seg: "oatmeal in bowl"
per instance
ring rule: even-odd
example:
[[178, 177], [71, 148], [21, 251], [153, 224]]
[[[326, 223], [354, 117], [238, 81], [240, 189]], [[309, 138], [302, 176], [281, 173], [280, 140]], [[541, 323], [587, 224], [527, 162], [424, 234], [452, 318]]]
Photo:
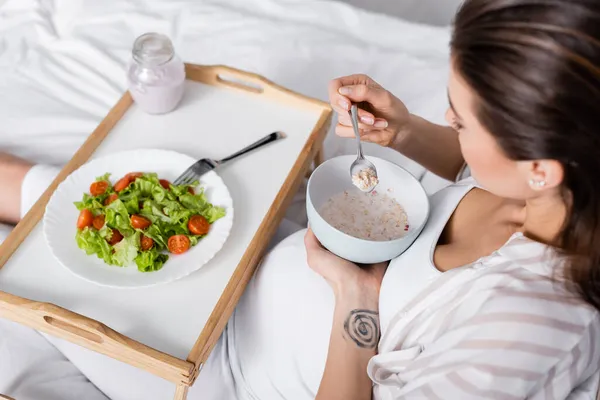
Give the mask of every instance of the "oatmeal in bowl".
[[346, 190], [329, 199], [322, 208], [318, 210], [320, 215], [328, 224], [349, 235], [360, 239], [378, 241], [384, 241], [393, 240], [405, 236], [409, 229], [408, 218], [405, 210], [390, 193], [381, 194], [377, 190], [369, 193]]
[[311, 228], [324, 247], [341, 257], [357, 263], [373, 263], [387, 261], [398, 256], [410, 246], [422, 230], [429, 214], [429, 202], [426, 194], [419, 181], [403, 168], [388, 161], [374, 157], [370, 159], [378, 170], [379, 182], [375, 190], [367, 193], [354, 186], [347, 178], [347, 167], [353, 160], [353, 156], [341, 156], [326, 161], [314, 171], [309, 181], [307, 191], [307, 212]]

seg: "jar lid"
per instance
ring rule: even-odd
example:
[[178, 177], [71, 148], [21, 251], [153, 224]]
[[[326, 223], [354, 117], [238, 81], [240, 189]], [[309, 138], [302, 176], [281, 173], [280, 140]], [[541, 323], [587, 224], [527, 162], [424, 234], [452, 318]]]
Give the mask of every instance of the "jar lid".
[[135, 40], [132, 53], [134, 61], [142, 65], [149, 66], [155, 66], [163, 64], [171, 60], [174, 55], [174, 48], [170, 39], [166, 35], [150, 32], [142, 35]]

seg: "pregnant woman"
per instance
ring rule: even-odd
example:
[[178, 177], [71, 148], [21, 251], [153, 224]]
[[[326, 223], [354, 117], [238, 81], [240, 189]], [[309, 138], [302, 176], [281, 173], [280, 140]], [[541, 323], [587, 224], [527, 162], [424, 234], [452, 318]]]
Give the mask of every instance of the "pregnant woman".
[[[352, 101], [369, 103], [360, 113], [362, 139], [398, 150], [444, 178], [460, 181], [433, 196], [431, 217], [419, 238], [405, 254], [385, 265], [358, 266], [337, 257], [322, 248], [310, 230], [298, 233], [281, 242], [265, 259], [187, 398], [209, 400], [345, 399], [592, 399], [597, 391], [600, 360], [600, 58], [600, 2], [592, 0], [467, 0], [457, 15], [451, 45], [451, 72], [448, 85], [449, 109], [446, 117], [451, 127], [437, 126], [409, 113], [403, 103], [367, 76], [357, 75], [333, 80], [329, 92], [331, 104], [340, 113], [336, 132], [343, 137], [353, 136], [347, 112]], [[69, 355], [101, 390], [115, 398], [132, 384], [144, 399], [162, 399], [155, 382], [142, 382], [140, 373], [115, 361], [93, 359], [89, 352], [74, 348]], [[102, 371], [91, 362], [108, 363]]]
[[332, 81], [329, 92], [331, 104], [339, 114], [337, 133], [345, 138], [354, 136], [347, 111], [353, 101], [371, 105], [360, 113], [362, 139], [395, 149], [443, 177], [454, 180], [467, 164], [473, 176], [443, 190], [431, 198], [432, 212], [425, 229], [410, 249], [387, 265], [358, 266], [337, 257], [322, 248], [310, 230], [288, 238], [269, 254], [248, 288], [193, 394], [211, 385], [217, 375], [227, 375], [240, 399], [457, 399], [595, 399], [600, 361], [600, 12], [600, 2], [584, 0], [467, 0], [457, 15], [451, 43], [451, 71], [448, 86], [450, 128], [438, 126], [410, 114], [402, 102], [365, 75], [355, 75]]

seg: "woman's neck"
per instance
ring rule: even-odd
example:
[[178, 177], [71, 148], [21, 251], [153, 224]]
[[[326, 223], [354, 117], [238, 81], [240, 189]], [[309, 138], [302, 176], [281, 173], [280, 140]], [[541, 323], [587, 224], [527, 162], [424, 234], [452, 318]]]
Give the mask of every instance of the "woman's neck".
[[567, 216], [567, 207], [562, 197], [558, 194], [553, 195], [541, 196], [533, 199], [527, 200], [523, 211], [525, 218], [522, 228], [522, 232], [527, 236], [535, 240], [548, 244], [556, 244], [557, 239], [563, 227], [564, 222]]

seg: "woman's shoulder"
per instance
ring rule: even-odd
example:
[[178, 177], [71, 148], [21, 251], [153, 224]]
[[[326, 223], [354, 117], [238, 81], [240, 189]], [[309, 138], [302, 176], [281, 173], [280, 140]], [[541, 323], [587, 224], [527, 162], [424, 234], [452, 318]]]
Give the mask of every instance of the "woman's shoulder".
[[[459, 301], [453, 305], [458, 309], [456, 315], [463, 317], [455, 323], [465, 322], [475, 314], [479, 320], [492, 324], [527, 327], [535, 334], [538, 329], [546, 334], [560, 332], [572, 336], [575, 342], [592, 325], [600, 323], [598, 310], [584, 300], [576, 289], [565, 276], [564, 269], [565, 263], [550, 247], [527, 238], [521, 234], [515, 234], [503, 247], [489, 256], [481, 259], [465, 270], [465, 279], [454, 290], [465, 293], [456, 297]], [[463, 292], [467, 285], [470, 290]], [[526, 334], [527, 329], [521, 331]]]
[[465, 318], [459, 323], [466, 330], [464, 335], [475, 340], [487, 340], [498, 341], [511, 348], [522, 348], [533, 355], [561, 360], [554, 364], [557, 372], [562, 371], [566, 374], [570, 370], [575, 368], [585, 377], [597, 372], [600, 359], [600, 313], [595, 307], [585, 301], [569, 283], [562, 279], [539, 275], [527, 268], [516, 267], [506, 278], [504, 284], [493, 285], [486, 293], [475, 294], [469, 301], [479, 305], [476, 309], [465, 304], [460, 307], [471, 312], [461, 313]]
[[590, 321], [598, 317], [598, 311], [584, 300], [574, 286], [566, 276], [566, 261], [551, 247], [532, 240], [520, 233], [516, 233], [508, 240], [506, 244], [492, 255], [481, 260], [481, 268], [485, 270], [482, 275], [489, 275], [488, 279], [495, 283], [488, 287], [488, 296], [496, 302], [498, 307], [522, 311], [541, 316], [548, 315], [552, 317], [562, 316], [566, 319], [580, 318]]
[[527, 323], [573, 333], [583, 332], [588, 325], [598, 323], [600, 319], [600, 314], [596, 308], [584, 300], [576, 289], [567, 281], [558, 277], [542, 276], [526, 268], [517, 267], [504, 274], [499, 272], [498, 284], [492, 285], [474, 296], [480, 296], [482, 301], [478, 313], [485, 314], [503, 316]]
[[488, 274], [483, 274], [479, 280], [489, 279], [494, 282], [466, 299], [459, 307], [463, 309], [463, 323], [477, 330], [482, 329], [489, 333], [488, 328], [498, 331], [507, 340], [538, 343], [548, 349], [574, 349], [582, 346], [588, 349], [595, 346], [600, 333], [600, 313], [595, 307], [585, 301], [573, 285], [567, 280], [562, 278], [560, 272], [561, 263], [549, 257], [547, 259], [534, 257], [530, 259], [514, 259], [499, 265], [496, 271], [491, 267]]

